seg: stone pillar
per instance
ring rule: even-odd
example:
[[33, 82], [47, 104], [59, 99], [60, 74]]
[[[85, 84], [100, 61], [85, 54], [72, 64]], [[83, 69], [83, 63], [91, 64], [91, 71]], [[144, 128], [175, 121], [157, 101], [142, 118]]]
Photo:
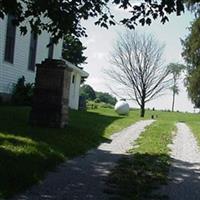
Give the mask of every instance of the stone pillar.
[[58, 127], [62, 128], [66, 126], [68, 122], [68, 112], [69, 92], [71, 77], [71, 72], [72, 70], [68, 68], [64, 61], [60, 60], [51, 60], [47, 59], [41, 63], [36, 65], [37, 67], [35, 83], [35, 88], [32, 106], [32, 109], [30, 115], [30, 124], [35, 126]]

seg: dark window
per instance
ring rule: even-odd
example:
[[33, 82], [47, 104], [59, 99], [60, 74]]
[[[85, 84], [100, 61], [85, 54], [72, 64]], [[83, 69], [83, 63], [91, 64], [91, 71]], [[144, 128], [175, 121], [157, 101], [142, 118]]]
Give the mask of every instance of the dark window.
[[30, 46], [29, 52], [29, 56], [28, 69], [32, 71], [36, 70], [35, 69], [36, 56], [37, 46], [37, 35], [35, 33], [31, 33]]
[[72, 78], [72, 83], [76, 82], [75, 81], [75, 75], [73, 75]]
[[49, 47], [48, 56], [49, 59], [53, 59], [54, 46], [52, 38], [50, 38], [49, 46], [50, 45]]
[[9, 14], [8, 16], [7, 27], [6, 39], [5, 50], [5, 58], [4, 56], [5, 61], [12, 63], [14, 62], [14, 57], [15, 41], [16, 31], [16, 27], [13, 23], [14, 16], [13, 16]]

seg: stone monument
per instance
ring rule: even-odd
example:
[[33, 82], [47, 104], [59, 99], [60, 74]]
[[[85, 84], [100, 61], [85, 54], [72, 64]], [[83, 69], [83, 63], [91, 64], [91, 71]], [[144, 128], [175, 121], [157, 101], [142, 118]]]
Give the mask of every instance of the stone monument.
[[61, 60], [55, 60], [47, 59], [41, 63], [36, 65], [37, 67], [35, 82], [35, 87], [32, 105], [32, 109], [30, 115], [30, 124], [34, 126], [57, 127], [62, 128], [66, 126], [68, 122], [68, 106], [69, 92], [71, 77], [71, 69], [67, 66], [65, 62]]

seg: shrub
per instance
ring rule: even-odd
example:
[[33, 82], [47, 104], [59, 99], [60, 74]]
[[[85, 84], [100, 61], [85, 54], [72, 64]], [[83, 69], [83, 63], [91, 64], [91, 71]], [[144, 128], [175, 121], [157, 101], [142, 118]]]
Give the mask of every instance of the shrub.
[[18, 105], [31, 105], [32, 98], [33, 96], [34, 84], [32, 83], [25, 83], [25, 78], [23, 75], [22, 77], [18, 79], [17, 83], [14, 85], [12, 93], [12, 98], [11, 100], [13, 104]]
[[97, 109], [98, 108], [98, 104], [93, 101], [87, 101], [86, 105], [87, 109]]
[[105, 103], [103, 102], [99, 104], [99, 107], [108, 108], [113, 108], [114, 106], [108, 103]]
[[104, 92], [96, 92], [96, 97], [101, 101], [99, 102], [103, 102], [107, 104], [115, 105], [117, 101], [117, 99], [108, 93]]
[[98, 103], [95, 102], [97, 101], [87, 101], [86, 106], [87, 104], [87, 109], [91, 109], [104, 108], [113, 108], [114, 106], [110, 104], [102, 102]]
[[98, 98], [97, 98], [93, 101], [96, 103], [100, 103], [102, 101]]

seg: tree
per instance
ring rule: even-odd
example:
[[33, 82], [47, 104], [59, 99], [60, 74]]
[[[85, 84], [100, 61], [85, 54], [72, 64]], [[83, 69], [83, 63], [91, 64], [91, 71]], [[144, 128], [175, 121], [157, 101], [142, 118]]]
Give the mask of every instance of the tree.
[[80, 95], [84, 97], [85, 97], [86, 100], [94, 100], [99, 103], [102, 102], [107, 103], [113, 105], [117, 102], [117, 99], [108, 93], [104, 92], [98, 92], [93, 89], [90, 85], [86, 85], [86, 84], [82, 86], [80, 91]]
[[180, 40], [182, 41], [183, 49], [182, 55], [185, 60], [187, 64], [187, 69], [189, 74], [193, 72], [192, 71], [200, 67], [200, 57], [199, 59], [200, 53], [200, 36], [199, 38], [200, 30], [200, 18], [196, 18], [189, 29], [190, 30], [190, 34], [188, 36], [185, 40]]
[[185, 2], [188, 9], [189, 10], [192, 12], [194, 12], [196, 16], [199, 16], [200, 14], [200, 9], [199, 0], [186, 0], [183, 2]]
[[185, 66], [181, 64], [175, 63], [170, 63], [168, 66], [169, 73], [172, 75], [172, 79], [173, 83], [172, 87], [169, 89], [171, 89], [173, 94], [172, 101], [172, 112], [174, 111], [175, 101], [175, 95], [178, 95], [179, 93], [178, 81], [180, 78], [180, 76], [182, 72], [185, 68]]
[[141, 117], [144, 117], [145, 113], [145, 104], [157, 96], [165, 89], [169, 86], [169, 80], [166, 79], [169, 73], [167, 67], [163, 66], [162, 61], [163, 48], [151, 35], [140, 34], [136, 32], [126, 32], [125, 34], [120, 36], [118, 41], [111, 56], [111, 64], [114, 66], [107, 71], [108, 75], [115, 81], [124, 87], [124, 89], [131, 99], [137, 102], [141, 109]]
[[85, 63], [85, 62], [87, 58], [83, 55], [83, 51], [87, 48], [83, 46], [80, 40], [76, 37], [72, 35], [66, 35], [64, 38], [63, 48], [62, 57], [77, 66], [79, 66], [81, 64]]
[[[168, 22], [168, 15], [175, 12], [179, 16], [184, 10], [183, 0], [172, 0], [168, 1], [164, 0], [159, 1], [151, 0], [142, 0], [136, 5], [134, 1], [128, 0], [79, 0], [68, 1], [64, 0], [53, 0], [49, 1], [45, 0], [0, 0], [0, 18], [4, 18], [6, 14], [10, 13], [16, 16], [14, 23], [20, 27], [22, 34], [26, 34], [29, 25], [35, 33], [40, 34], [44, 30], [50, 32], [56, 43], [63, 35], [72, 34], [78, 37], [82, 36], [86, 36], [85, 28], [81, 25], [81, 21], [86, 20], [92, 17], [96, 17], [96, 21], [95, 24], [107, 28], [112, 25], [123, 24], [132, 29], [138, 24], [151, 24], [152, 20], [159, 18], [162, 23]], [[125, 10], [129, 10], [130, 15], [126, 15], [117, 21], [116, 17], [113, 13], [112, 8], [116, 6]], [[187, 0], [193, 8], [199, 5], [197, 0]], [[47, 20], [41, 20], [43, 16]]]
[[108, 93], [104, 92], [95, 92], [96, 94], [97, 99], [101, 102], [107, 103], [113, 105], [115, 105], [117, 101], [117, 99]]
[[188, 94], [194, 104], [196, 108], [200, 108], [200, 68], [197, 69], [192, 72], [192, 73], [187, 76], [187, 88]]
[[190, 28], [190, 33], [186, 39], [184, 40], [182, 40], [183, 50], [183, 51], [182, 55], [187, 64], [187, 71], [186, 84], [188, 92], [188, 94], [192, 101], [198, 109], [199, 107], [200, 109], [200, 92], [199, 88], [200, 68], [200, 36], [199, 38], [200, 32], [200, 18], [196, 18], [198, 19], [195, 19]]
[[83, 85], [80, 90], [80, 95], [86, 98], [86, 100], [95, 100], [96, 99], [96, 95], [94, 90], [91, 86], [87, 85]]

